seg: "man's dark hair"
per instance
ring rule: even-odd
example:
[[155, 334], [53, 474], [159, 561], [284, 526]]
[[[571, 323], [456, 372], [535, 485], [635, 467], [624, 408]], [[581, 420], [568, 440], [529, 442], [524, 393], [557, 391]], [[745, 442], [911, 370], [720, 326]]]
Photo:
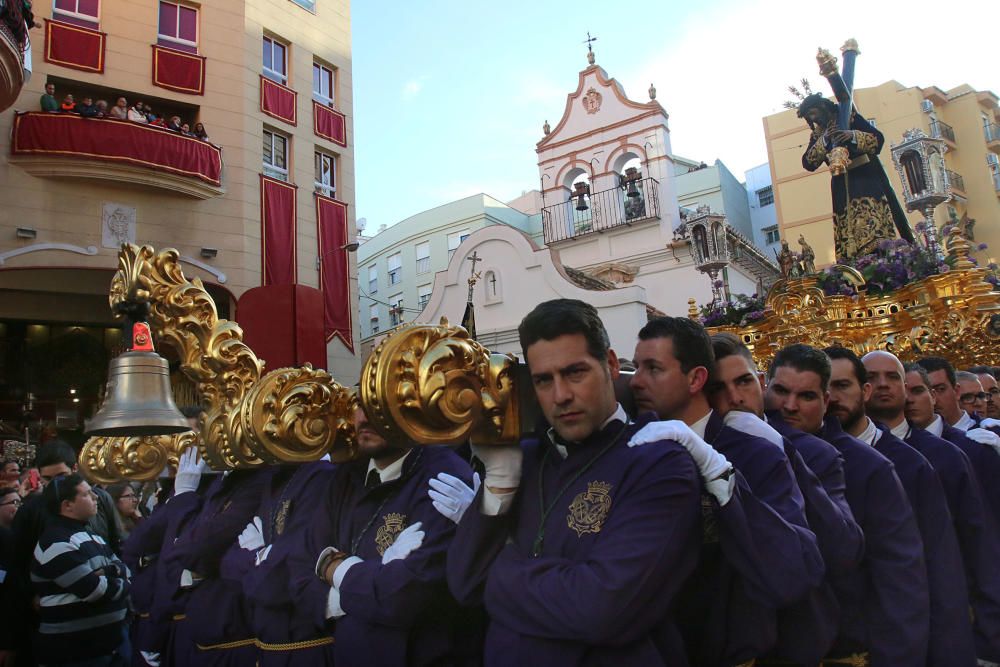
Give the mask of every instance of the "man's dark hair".
[[35, 466], [38, 468], [65, 463], [70, 469], [77, 464], [77, 457], [73, 448], [66, 442], [60, 439], [54, 439], [48, 441], [40, 448], [36, 457]]
[[983, 365], [975, 366], [968, 369], [969, 372], [979, 375], [985, 374], [990, 376], [996, 379], [996, 376], [994, 372], [994, 367], [987, 366]]
[[662, 316], [648, 321], [638, 333], [639, 340], [649, 340], [659, 338], [669, 338], [673, 344], [673, 354], [679, 363], [682, 371], [686, 373], [699, 366], [707, 368], [710, 379], [715, 377], [715, 356], [710, 338], [702, 325], [686, 317], [678, 317]]
[[710, 338], [714, 354], [715, 360], [718, 361], [727, 357], [737, 355], [742, 357], [751, 363], [756, 369], [756, 363], [750, 350], [737, 336], [729, 332], [718, 332], [712, 334]]
[[920, 376], [923, 383], [930, 389], [932, 383], [931, 383], [927, 369], [915, 362], [904, 364], [904, 369], [905, 373], [915, 372]]
[[798, 107], [797, 114], [798, 118], [803, 118], [808, 111], [813, 108], [819, 108], [824, 110], [834, 118], [838, 110], [837, 104], [829, 100], [819, 93], [813, 93], [802, 100]]
[[952, 364], [944, 358], [935, 356], [928, 356], [920, 359], [916, 362], [929, 373], [941, 370], [945, 371], [949, 383], [953, 386], [957, 385], [955, 370]]
[[555, 299], [538, 304], [521, 322], [518, 329], [521, 348], [526, 356], [529, 347], [540, 340], [550, 341], [564, 335], [580, 334], [584, 336], [589, 354], [599, 360], [606, 360], [610, 346], [609, 337], [596, 309], [591, 305], [579, 300], [571, 299]]
[[0, 464], [0, 471], [6, 471], [7, 466], [12, 464], [16, 464], [20, 469], [20, 465], [18, 461], [14, 459], [4, 459]]
[[831, 367], [830, 358], [821, 351], [811, 346], [799, 343], [790, 345], [782, 349], [776, 354], [768, 368], [768, 380], [773, 379], [777, 369], [781, 367], [789, 367], [800, 372], [813, 372], [819, 376], [821, 388], [824, 392], [828, 389], [831, 373]]
[[852, 365], [855, 376], [860, 386], [868, 382], [867, 375], [867, 370], [858, 355], [848, 348], [841, 346], [826, 347], [824, 351], [831, 360], [848, 360]]
[[71, 474], [54, 478], [47, 484], [43, 492], [46, 508], [54, 515], [59, 515], [62, 502], [74, 500], [77, 494], [77, 487], [86, 480], [78, 473]]

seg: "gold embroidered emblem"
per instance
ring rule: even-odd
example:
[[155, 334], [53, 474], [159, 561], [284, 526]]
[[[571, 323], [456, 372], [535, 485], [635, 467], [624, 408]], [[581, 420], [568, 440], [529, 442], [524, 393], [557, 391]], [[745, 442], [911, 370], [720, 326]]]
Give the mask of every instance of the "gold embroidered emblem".
[[398, 513], [390, 513], [385, 516], [383, 525], [379, 527], [375, 536], [375, 541], [379, 555], [384, 555], [387, 548], [391, 545], [406, 526], [406, 516]]
[[274, 523], [274, 531], [276, 536], [280, 536], [283, 533], [291, 504], [291, 500], [286, 498], [279, 506], [275, 514]]
[[610, 492], [612, 485], [606, 482], [598, 481], [588, 482], [587, 490], [577, 495], [570, 504], [567, 519], [567, 525], [577, 533], [578, 537], [588, 533], [599, 533], [610, 510], [612, 503]]

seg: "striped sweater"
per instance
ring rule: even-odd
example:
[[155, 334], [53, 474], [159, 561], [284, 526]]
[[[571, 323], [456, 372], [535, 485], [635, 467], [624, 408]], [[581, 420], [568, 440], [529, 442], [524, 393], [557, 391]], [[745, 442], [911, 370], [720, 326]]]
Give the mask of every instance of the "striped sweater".
[[60, 516], [51, 519], [41, 536], [34, 552], [31, 570], [31, 582], [40, 604], [40, 621], [36, 642], [36, 659], [43, 664], [53, 664], [111, 654], [122, 642], [128, 601], [128, 570], [102, 538], [88, 530], [85, 523]]

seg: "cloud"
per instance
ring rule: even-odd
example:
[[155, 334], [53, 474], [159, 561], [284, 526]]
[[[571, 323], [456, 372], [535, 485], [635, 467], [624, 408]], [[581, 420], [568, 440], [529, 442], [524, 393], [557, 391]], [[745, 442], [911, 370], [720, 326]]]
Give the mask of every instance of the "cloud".
[[400, 96], [403, 101], [411, 101], [419, 95], [423, 89], [424, 83], [427, 80], [428, 76], [423, 76], [411, 79], [405, 82], [402, 88]]

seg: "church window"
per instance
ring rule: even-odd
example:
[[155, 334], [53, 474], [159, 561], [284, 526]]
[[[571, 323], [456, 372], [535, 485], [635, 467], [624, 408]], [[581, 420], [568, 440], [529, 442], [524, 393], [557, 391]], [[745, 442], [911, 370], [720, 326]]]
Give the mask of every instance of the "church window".
[[389, 285], [399, 284], [402, 279], [401, 264], [401, 253], [397, 252], [387, 258], [388, 274], [389, 277], [388, 282]]
[[198, 9], [166, 0], [161, 0], [159, 4], [158, 44], [186, 51], [196, 52], [198, 45]]
[[267, 129], [263, 130], [263, 170], [265, 175], [279, 180], [288, 181], [287, 147], [288, 138], [276, 132]]
[[265, 35], [263, 38], [263, 51], [262, 55], [263, 63], [263, 75], [281, 84], [285, 84], [287, 80], [287, 45], [275, 39]]
[[427, 273], [430, 269], [430, 245], [429, 241], [425, 241], [416, 245], [416, 273], [418, 274]]
[[772, 186], [769, 185], [756, 191], [759, 206], [762, 207], [770, 205], [774, 203], [774, 198]]
[[486, 300], [487, 303], [494, 303], [502, 300], [502, 285], [498, 274], [495, 270], [486, 271], [484, 280]]

